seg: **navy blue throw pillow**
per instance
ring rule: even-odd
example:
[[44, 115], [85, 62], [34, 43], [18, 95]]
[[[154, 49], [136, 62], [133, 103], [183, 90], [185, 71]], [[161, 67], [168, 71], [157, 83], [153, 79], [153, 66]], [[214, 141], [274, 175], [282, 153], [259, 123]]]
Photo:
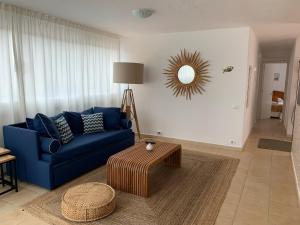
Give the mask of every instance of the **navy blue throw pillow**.
[[94, 113], [103, 113], [104, 125], [104, 129], [107, 130], [114, 130], [119, 129], [121, 128], [120, 124], [121, 114], [120, 108], [114, 107], [94, 107]]
[[34, 122], [35, 121], [31, 118], [26, 118], [26, 122], [27, 128], [31, 130], [35, 130], [34, 125], [33, 121]]
[[43, 152], [53, 154], [55, 153], [60, 149], [61, 145], [59, 141], [59, 140], [54, 139], [45, 137], [40, 137], [41, 149]]
[[[52, 118], [49, 118], [49, 117], [43, 114], [39, 113], [38, 113], [33, 120], [33, 125], [35, 130], [39, 132], [40, 135], [51, 138], [60, 140], [60, 136], [58, 131]], [[60, 113], [58, 116], [52, 117], [55, 118], [61, 115]]]
[[81, 114], [87, 115], [88, 114], [93, 114], [94, 112], [94, 111], [93, 107], [90, 108], [85, 110], [80, 113]]
[[132, 121], [128, 119], [121, 119], [120, 123], [122, 127], [122, 128], [126, 129], [130, 129], [132, 126]]
[[84, 129], [83, 122], [81, 116], [82, 113], [84, 115], [93, 114], [93, 108], [89, 108], [91, 109], [84, 110], [84, 111], [80, 113], [76, 112], [64, 112], [63, 114], [70, 127], [73, 134], [82, 134]]

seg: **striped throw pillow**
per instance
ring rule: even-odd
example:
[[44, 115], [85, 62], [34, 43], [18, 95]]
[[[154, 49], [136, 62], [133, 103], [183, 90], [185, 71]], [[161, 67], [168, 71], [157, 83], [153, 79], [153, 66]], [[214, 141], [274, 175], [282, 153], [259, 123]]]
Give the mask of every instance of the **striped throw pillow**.
[[62, 116], [60, 117], [54, 121], [57, 128], [59, 132], [60, 136], [60, 138], [63, 144], [66, 144], [70, 142], [74, 137], [69, 125], [64, 117], [65, 116]]
[[102, 132], [104, 131], [103, 118], [103, 113], [95, 113], [93, 114], [88, 114], [84, 115], [84, 114], [81, 115], [84, 127], [84, 133], [86, 134], [91, 133]]

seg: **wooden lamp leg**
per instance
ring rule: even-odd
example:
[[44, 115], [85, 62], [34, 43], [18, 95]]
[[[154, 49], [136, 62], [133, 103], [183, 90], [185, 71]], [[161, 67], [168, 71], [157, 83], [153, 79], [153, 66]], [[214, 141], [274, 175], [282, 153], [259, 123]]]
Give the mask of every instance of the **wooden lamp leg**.
[[[127, 103], [126, 94], [127, 90], [125, 89], [123, 93], [122, 101], [121, 106], [121, 112], [126, 112], [126, 107]], [[127, 119], [128, 117], [127, 112], [126, 114]]]
[[130, 88], [126, 89], [125, 88], [123, 95], [121, 107], [121, 111], [126, 113], [127, 118], [130, 119], [131, 119], [131, 115], [132, 116], [136, 124], [136, 127], [139, 140], [141, 140], [141, 136], [140, 131], [138, 119], [137, 115], [136, 110], [135, 104], [134, 97], [132, 89], [128, 89]]
[[133, 111], [133, 115], [136, 125], [138, 135], [139, 139], [140, 140], [141, 140], [141, 136], [140, 132], [138, 119], [136, 111], [135, 103], [132, 89], [130, 93], [131, 99], [131, 103]]

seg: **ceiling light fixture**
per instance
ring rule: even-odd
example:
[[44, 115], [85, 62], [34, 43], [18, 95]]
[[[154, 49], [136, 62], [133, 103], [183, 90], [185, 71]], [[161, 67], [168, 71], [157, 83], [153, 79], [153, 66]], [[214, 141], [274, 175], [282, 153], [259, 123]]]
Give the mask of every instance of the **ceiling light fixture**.
[[136, 9], [132, 10], [132, 15], [136, 17], [143, 18], [143, 19], [146, 18], [150, 17], [154, 12], [154, 10], [145, 8], [140, 8], [142, 9]]

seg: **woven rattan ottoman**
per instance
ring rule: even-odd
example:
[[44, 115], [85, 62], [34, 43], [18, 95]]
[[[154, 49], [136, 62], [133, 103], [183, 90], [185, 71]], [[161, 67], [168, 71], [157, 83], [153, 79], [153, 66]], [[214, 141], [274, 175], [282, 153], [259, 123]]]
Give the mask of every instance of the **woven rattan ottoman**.
[[102, 218], [107, 216], [113, 212], [115, 208], [116, 204], [115, 199], [115, 192], [113, 188], [106, 184], [102, 183], [94, 182], [82, 184], [73, 187], [67, 190], [63, 196], [61, 205], [62, 215], [67, 219], [73, 221], [79, 222], [83, 222], [94, 221]]

